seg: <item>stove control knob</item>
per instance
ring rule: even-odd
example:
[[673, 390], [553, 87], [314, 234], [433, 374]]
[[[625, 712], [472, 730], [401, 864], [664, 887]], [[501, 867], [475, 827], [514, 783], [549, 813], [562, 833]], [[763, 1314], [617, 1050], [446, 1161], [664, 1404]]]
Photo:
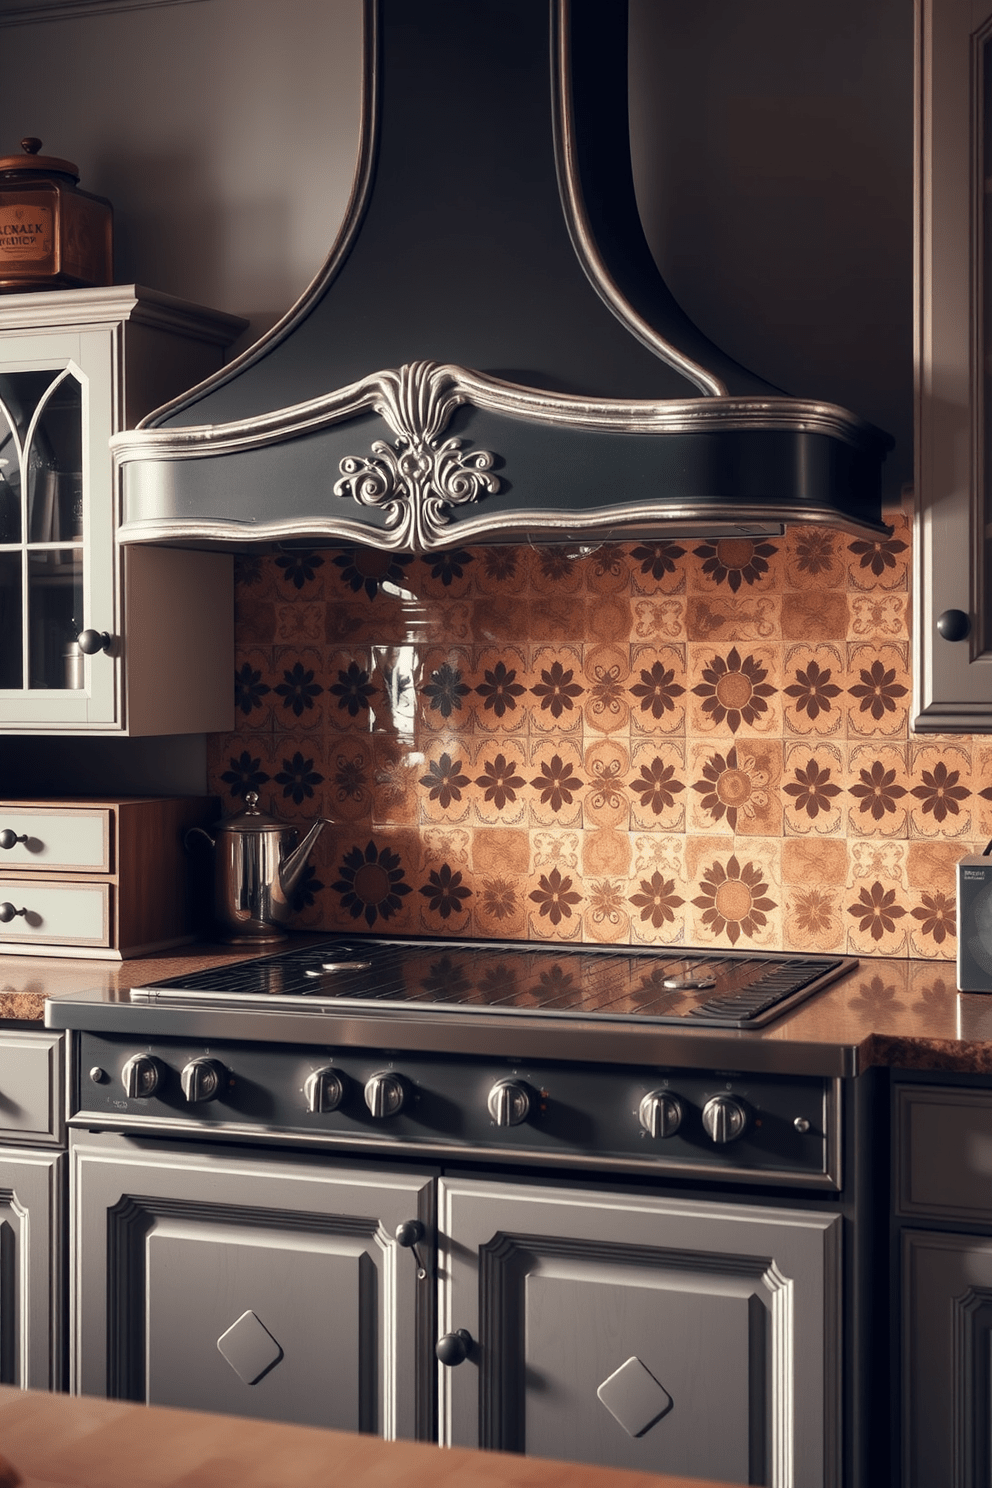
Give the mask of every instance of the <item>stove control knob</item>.
[[718, 1095], [708, 1101], [702, 1110], [702, 1121], [705, 1132], [715, 1144], [722, 1145], [733, 1141], [741, 1136], [747, 1124], [747, 1110], [741, 1102], [730, 1096]]
[[640, 1103], [638, 1114], [641, 1126], [652, 1138], [668, 1138], [677, 1132], [682, 1122], [684, 1113], [682, 1104], [678, 1097], [662, 1090], [654, 1090], [645, 1095]]
[[384, 1119], [396, 1115], [403, 1107], [407, 1095], [403, 1078], [389, 1071], [380, 1071], [370, 1077], [364, 1088], [364, 1098], [371, 1115], [376, 1119]]
[[218, 1061], [204, 1057], [191, 1060], [181, 1071], [181, 1086], [187, 1102], [191, 1104], [203, 1103], [216, 1099], [220, 1094], [226, 1071]]
[[135, 1054], [125, 1064], [121, 1072], [121, 1079], [126, 1095], [130, 1098], [145, 1098], [151, 1096], [157, 1089], [160, 1079], [160, 1066], [155, 1058], [146, 1054]]
[[312, 1071], [306, 1079], [304, 1088], [308, 1112], [317, 1114], [333, 1112], [341, 1105], [345, 1092], [344, 1081], [339, 1072], [329, 1066]]
[[490, 1091], [487, 1103], [490, 1116], [498, 1127], [507, 1127], [519, 1125], [525, 1121], [530, 1113], [532, 1102], [532, 1094], [528, 1086], [521, 1082], [508, 1079], [497, 1081]]

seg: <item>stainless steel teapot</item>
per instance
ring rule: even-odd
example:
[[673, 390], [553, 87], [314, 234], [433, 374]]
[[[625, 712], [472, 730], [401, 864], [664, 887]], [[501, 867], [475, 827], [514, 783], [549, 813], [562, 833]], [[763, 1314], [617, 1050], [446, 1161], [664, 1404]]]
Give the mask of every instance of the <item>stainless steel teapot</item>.
[[238, 814], [215, 823], [209, 831], [199, 827], [191, 828], [184, 838], [188, 847], [197, 836], [206, 840], [215, 853], [214, 878], [214, 913], [226, 943], [264, 943], [286, 939], [285, 932], [278, 928], [290, 918], [292, 897], [300, 882], [310, 852], [326, 821], [318, 817], [298, 844], [296, 828], [258, 810], [258, 795], [254, 791], [246, 793], [246, 808]]

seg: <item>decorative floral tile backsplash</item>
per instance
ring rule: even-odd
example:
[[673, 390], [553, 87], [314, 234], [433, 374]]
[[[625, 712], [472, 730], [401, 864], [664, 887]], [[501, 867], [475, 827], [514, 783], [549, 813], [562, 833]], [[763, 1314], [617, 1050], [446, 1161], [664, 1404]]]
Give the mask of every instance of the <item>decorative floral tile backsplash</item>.
[[562, 548], [499, 547], [458, 550], [422, 559], [358, 549], [281, 553], [237, 561], [237, 730], [209, 740], [210, 785], [234, 812], [252, 789], [265, 809], [294, 823], [329, 817], [298, 898], [298, 927], [387, 933], [808, 950], [951, 959], [955, 955], [954, 864], [992, 838], [992, 737], [910, 735], [910, 533], [903, 512], [894, 512], [892, 537], [862, 542], [823, 528], [791, 528], [783, 539], [605, 545], [578, 559]]

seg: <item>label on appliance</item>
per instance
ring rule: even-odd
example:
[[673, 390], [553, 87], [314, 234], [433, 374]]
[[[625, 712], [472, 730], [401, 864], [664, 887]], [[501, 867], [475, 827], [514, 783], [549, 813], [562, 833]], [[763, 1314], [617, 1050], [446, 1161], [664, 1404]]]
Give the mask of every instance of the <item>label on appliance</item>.
[[37, 204], [22, 205], [16, 204], [0, 205], [0, 262], [11, 259], [24, 260], [46, 259], [52, 252], [53, 232], [53, 215], [51, 207]]

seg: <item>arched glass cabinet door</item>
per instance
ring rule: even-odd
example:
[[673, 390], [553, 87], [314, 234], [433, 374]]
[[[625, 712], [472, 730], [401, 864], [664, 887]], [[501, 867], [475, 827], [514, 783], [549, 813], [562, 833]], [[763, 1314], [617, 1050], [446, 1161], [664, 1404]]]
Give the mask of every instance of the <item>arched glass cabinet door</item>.
[[84, 625], [84, 547], [86, 535], [86, 496], [84, 480], [84, 389], [81, 374], [72, 365], [60, 369], [13, 371], [0, 374], [0, 689], [54, 692], [84, 688], [84, 665], [77, 638]]

